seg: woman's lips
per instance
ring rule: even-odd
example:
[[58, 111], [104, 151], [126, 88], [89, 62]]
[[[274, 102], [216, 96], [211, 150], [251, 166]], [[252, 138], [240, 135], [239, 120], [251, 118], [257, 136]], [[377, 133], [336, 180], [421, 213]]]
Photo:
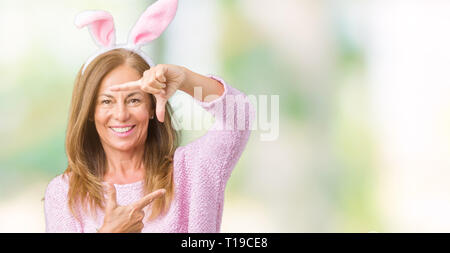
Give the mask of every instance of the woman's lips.
[[124, 126], [118, 126], [110, 127], [110, 128], [115, 135], [121, 137], [125, 137], [129, 135], [134, 131], [135, 125], [128, 125]]

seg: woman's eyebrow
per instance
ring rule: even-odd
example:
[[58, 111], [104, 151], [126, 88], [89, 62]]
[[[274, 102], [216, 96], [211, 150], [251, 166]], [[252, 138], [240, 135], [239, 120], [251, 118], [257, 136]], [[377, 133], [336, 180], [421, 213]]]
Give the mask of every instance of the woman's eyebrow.
[[[133, 92], [129, 94], [125, 97], [127, 98], [135, 95], [141, 95], [141, 92]], [[99, 95], [101, 96], [105, 96], [110, 98], [114, 98], [115, 97], [109, 94], [103, 93]]]
[[128, 94], [126, 98], [136, 95], [141, 95], [141, 92], [133, 92], [129, 94]]
[[98, 96], [100, 97], [101, 96], [105, 96], [111, 98], [115, 98], [113, 96], [108, 94], [103, 93]]

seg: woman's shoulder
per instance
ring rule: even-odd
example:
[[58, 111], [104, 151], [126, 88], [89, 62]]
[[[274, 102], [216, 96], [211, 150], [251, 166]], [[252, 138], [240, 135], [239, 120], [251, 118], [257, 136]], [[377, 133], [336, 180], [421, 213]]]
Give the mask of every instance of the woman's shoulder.
[[50, 195], [61, 194], [63, 190], [64, 191], [67, 191], [69, 182], [69, 175], [65, 173], [63, 173], [53, 178], [49, 183], [46, 190], [46, 195]]
[[180, 174], [185, 174], [180, 170], [183, 170], [185, 166], [185, 150], [186, 146], [178, 146], [175, 151], [174, 153], [173, 160], [173, 170], [176, 181], [180, 176]]
[[178, 146], [175, 150], [173, 157], [173, 161], [175, 164], [179, 162], [183, 159], [184, 155], [184, 152], [185, 146], [180, 146], [182, 145]]

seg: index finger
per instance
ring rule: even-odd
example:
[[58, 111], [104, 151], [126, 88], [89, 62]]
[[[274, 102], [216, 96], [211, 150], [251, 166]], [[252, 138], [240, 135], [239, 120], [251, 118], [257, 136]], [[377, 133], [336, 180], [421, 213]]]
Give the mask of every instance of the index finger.
[[139, 79], [140, 80], [128, 82], [111, 86], [109, 89], [112, 91], [124, 91], [136, 89], [141, 87], [141, 80]]
[[147, 195], [138, 201], [133, 204], [133, 207], [136, 209], [140, 210], [151, 203], [155, 199], [162, 196], [166, 193], [166, 190], [164, 189], [159, 189]]

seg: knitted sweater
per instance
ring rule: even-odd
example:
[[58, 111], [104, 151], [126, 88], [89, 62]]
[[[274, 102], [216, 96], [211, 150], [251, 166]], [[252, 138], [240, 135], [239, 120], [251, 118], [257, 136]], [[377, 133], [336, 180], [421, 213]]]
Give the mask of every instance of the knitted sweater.
[[[144, 219], [144, 227], [142, 232], [166, 232], [185, 233], [189, 232], [202, 233], [216, 233], [220, 232], [223, 209], [225, 186], [247, 142], [250, 135], [251, 124], [255, 116], [255, 111], [246, 95], [225, 83], [222, 79], [212, 76], [208, 76], [218, 81], [224, 86], [224, 93], [218, 98], [210, 102], [204, 102], [194, 99], [194, 101], [214, 116], [215, 122], [205, 135], [186, 145], [178, 147], [174, 154], [174, 183], [175, 195], [168, 212], [149, 222], [147, 221], [148, 213]], [[68, 178], [62, 174], [52, 179], [48, 185], [45, 194], [44, 208], [46, 224], [46, 232], [94, 232], [103, 225], [104, 214], [103, 210], [97, 210], [97, 218], [81, 211], [81, 222], [74, 218], [68, 207]], [[115, 184], [117, 195], [117, 204], [122, 205], [128, 205], [143, 197], [143, 180], [128, 184]], [[238, 127], [239, 120], [244, 120], [246, 126]], [[247, 102], [248, 106], [243, 105], [242, 99]], [[76, 210], [82, 210], [78, 206]]]

